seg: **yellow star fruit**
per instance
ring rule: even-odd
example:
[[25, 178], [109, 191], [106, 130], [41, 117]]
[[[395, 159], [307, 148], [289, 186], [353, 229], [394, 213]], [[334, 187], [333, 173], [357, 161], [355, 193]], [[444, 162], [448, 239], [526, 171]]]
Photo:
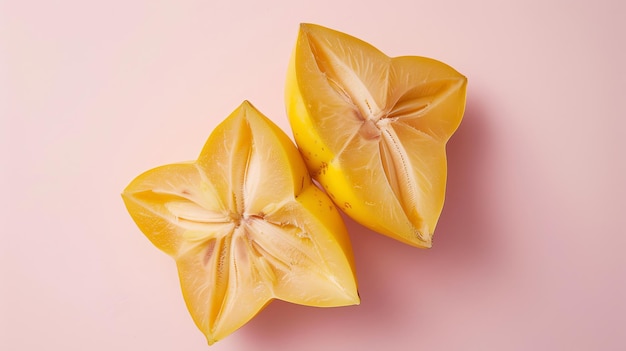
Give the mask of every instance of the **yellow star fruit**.
[[302, 24], [288, 71], [286, 91], [286, 107], [295, 140], [312, 175], [325, 189], [337, 206], [356, 221], [373, 230], [414, 246], [427, 248], [432, 246], [432, 236], [444, 203], [447, 169], [445, 145], [460, 123], [464, 112], [466, 93], [466, 78], [446, 64], [429, 58], [412, 56], [389, 57], [366, 42], [334, 30], [311, 24]]
[[274, 298], [298, 304], [323, 307], [359, 304], [352, 254], [346, 229], [338, 212], [326, 194], [314, 186], [300, 155], [290, 139], [275, 125], [246, 101], [213, 131], [196, 161], [166, 165], [145, 172], [132, 181], [124, 191], [122, 196], [130, 214], [140, 229], [155, 246], [174, 258], [177, 265], [183, 295], [191, 316], [210, 344], [220, 340], [245, 324]]

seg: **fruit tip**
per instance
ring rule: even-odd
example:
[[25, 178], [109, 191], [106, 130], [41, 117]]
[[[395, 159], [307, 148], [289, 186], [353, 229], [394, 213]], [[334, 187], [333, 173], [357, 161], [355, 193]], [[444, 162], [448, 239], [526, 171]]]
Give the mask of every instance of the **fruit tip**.
[[309, 32], [315, 28], [317, 28], [322, 27], [322, 26], [315, 24], [306, 22], [302, 22], [299, 26], [300, 27], [300, 31]]
[[129, 198], [130, 198], [130, 192], [128, 191], [128, 187], [124, 189], [120, 194], [121, 198], [125, 201]]
[[427, 232], [419, 232], [418, 230], [417, 234], [418, 240], [416, 247], [417, 246], [424, 249], [428, 249], [432, 248], [432, 235]]
[[354, 305], [358, 305], [357, 306], [361, 304], [361, 298], [359, 290], [357, 288], [356, 293], [356, 303], [355, 301]]
[[254, 107], [250, 101], [246, 99], [241, 103], [240, 107], [250, 108], [254, 108]]

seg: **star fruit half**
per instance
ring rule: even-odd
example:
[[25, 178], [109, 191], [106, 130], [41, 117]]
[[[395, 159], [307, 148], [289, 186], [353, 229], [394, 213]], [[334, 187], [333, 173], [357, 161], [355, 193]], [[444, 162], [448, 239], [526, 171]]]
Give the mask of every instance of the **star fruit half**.
[[428, 58], [413, 56], [389, 57], [368, 43], [343, 33], [314, 24], [301, 24], [299, 34], [289, 67], [286, 88], [286, 107], [295, 140], [314, 179], [320, 183], [339, 208], [356, 221], [373, 230], [414, 246], [427, 248], [432, 246], [432, 236], [444, 203], [447, 169], [445, 145], [459, 125], [464, 114], [467, 79], [445, 63]]
[[145, 172], [132, 181], [123, 192], [123, 199], [130, 214], [140, 229], [155, 246], [174, 258], [177, 266], [183, 295], [191, 316], [210, 344], [223, 338], [242, 326], [253, 317], [272, 299], [279, 299], [298, 304], [323, 307], [359, 304], [352, 254], [346, 229], [337, 210], [326, 194], [313, 185], [304, 163], [295, 146], [281, 130], [248, 102], [244, 102], [213, 131], [196, 161], [166, 165]]

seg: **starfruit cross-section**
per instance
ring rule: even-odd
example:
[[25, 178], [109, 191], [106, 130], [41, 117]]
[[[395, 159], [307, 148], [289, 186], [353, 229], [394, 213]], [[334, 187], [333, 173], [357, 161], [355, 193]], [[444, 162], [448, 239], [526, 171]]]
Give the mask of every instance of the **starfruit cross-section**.
[[191, 316], [210, 344], [223, 338], [242, 326], [254, 316], [272, 299], [279, 299], [299, 304], [324, 307], [359, 304], [349, 238], [339, 213], [326, 194], [314, 186], [296, 147], [282, 131], [248, 102], [244, 102], [213, 131], [196, 161], [166, 165], [145, 172], [132, 181], [123, 192], [123, 198], [129, 212], [140, 229], [155, 246], [174, 258], [177, 265], [183, 295]]
[[389, 57], [368, 43], [346, 34], [314, 24], [302, 24], [289, 67], [286, 88], [286, 108], [295, 139], [311, 174], [324, 188], [338, 207], [355, 220], [373, 230], [414, 246], [427, 248], [432, 246], [432, 237], [444, 203], [447, 172], [446, 143], [460, 124], [464, 112], [466, 93], [466, 78], [448, 65], [433, 59], [415, 56]]

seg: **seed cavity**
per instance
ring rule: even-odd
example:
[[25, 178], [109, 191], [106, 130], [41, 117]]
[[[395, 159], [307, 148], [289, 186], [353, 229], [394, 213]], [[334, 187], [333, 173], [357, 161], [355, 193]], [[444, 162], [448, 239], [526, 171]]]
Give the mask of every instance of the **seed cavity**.
[[374, 121], [370, 120], [365, 120], [362, 124], [359, 130], [359, 133], [361, 137], [367, 140], [376, 140], [380, 139], [381, 133], [380, 129], [379, 129]]
[[396, 198], [411, 221], [419, 221], [416, 211], [418, 201], [419, 185], [412, 170], [407, 151], [400, 141], [391, 124], [383, 129], [383, 136], [382, 141], [379, 145], [381, 161], [386, 178]]
[[361, 78], [356, 70], [359, 67], [353, 67], [353, 64], [341, 58], [327, 42], [323, 42], [312, 36], [308, 36], [309, 44], [314, 55], [315, 61], [320, 71], [325, 74], [330, 85], [338, 94], [358, 108], [359, 111], [365, 120], [378, 120], [382, 113], [382, 109], [377, 103], [366, 83]]

